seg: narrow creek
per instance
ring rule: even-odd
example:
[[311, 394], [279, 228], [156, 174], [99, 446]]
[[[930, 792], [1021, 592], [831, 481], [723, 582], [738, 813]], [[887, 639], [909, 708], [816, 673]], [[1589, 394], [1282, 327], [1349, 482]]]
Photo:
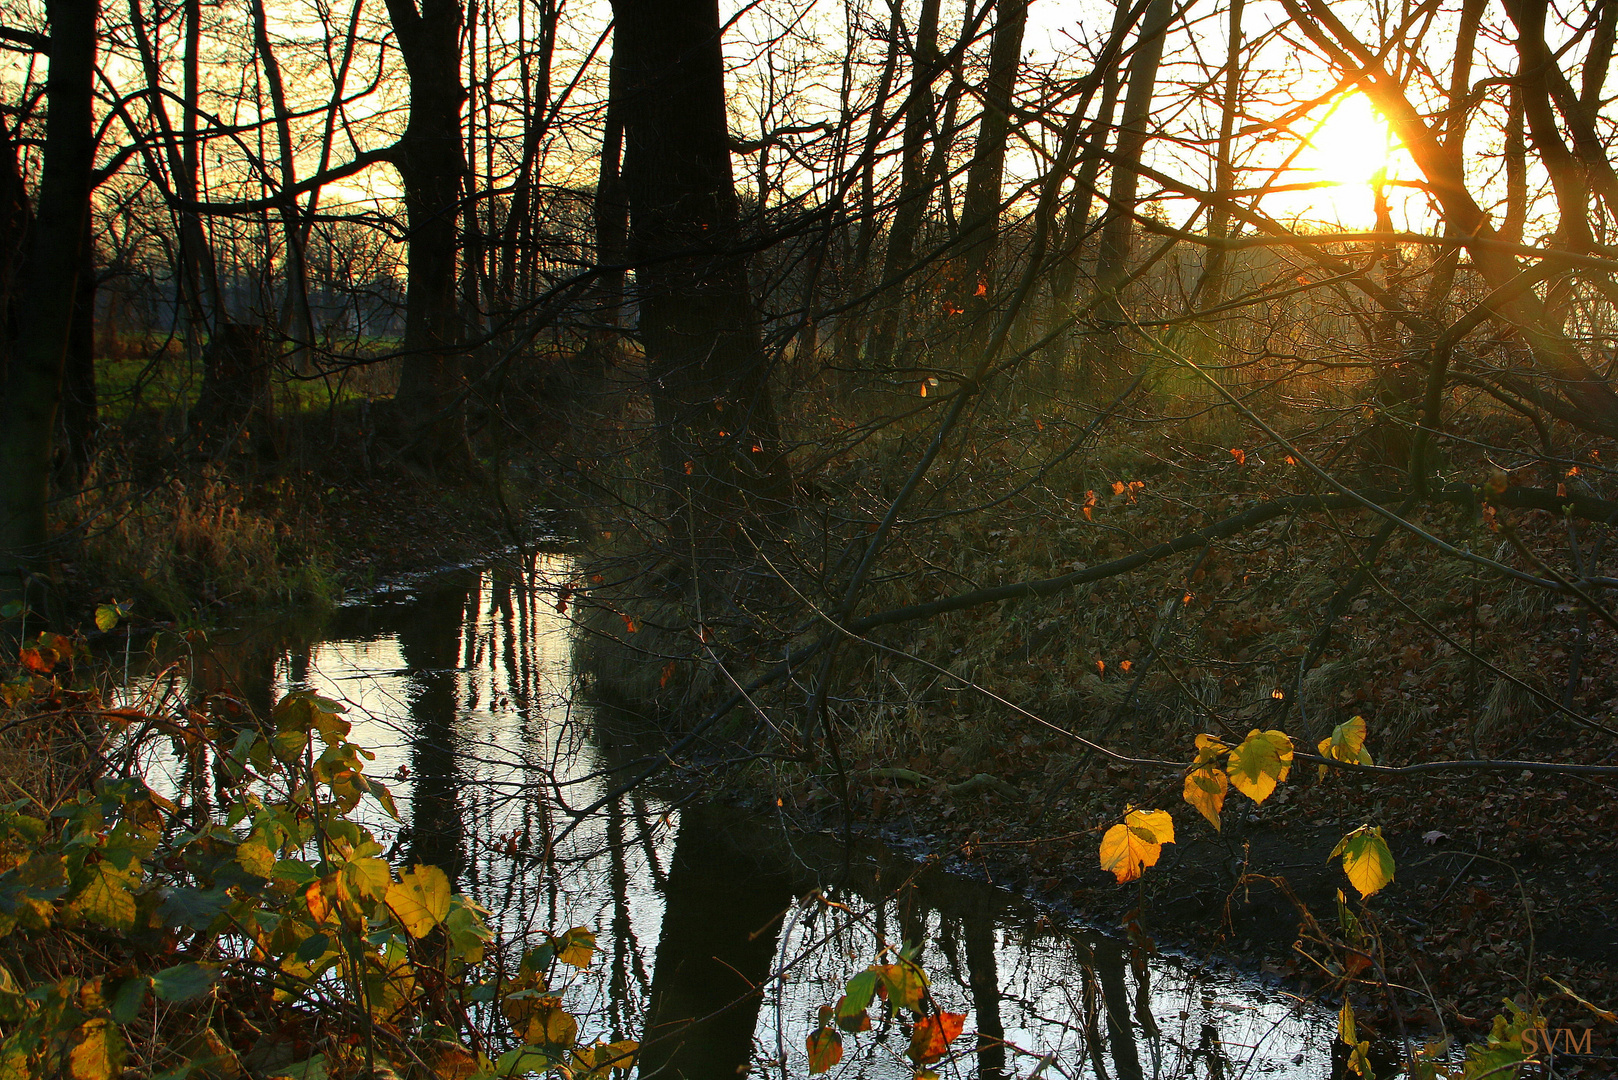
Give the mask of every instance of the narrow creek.
[[[568, 580], [566, 555], [539, 555], [527, 587], [496, 569], [448, 572], [346, 607], [317, 627], [282, 622], [220, 637], [191, 660], [190, 688], [226, 688], [258, 711], [289, 689], [311, 689], [346, 703], [357, 742], [377, 755], [368, 770], [393, 787], [403, 821], [367, 820], [397, 861], [434, 863], [492, 913], [505, 938], [583, 925], [597, 933], [598, 957], [565, 991], [569, 1008], [586, 1018], [583, 1036], [643, 1040], [639, 1077], [807, 1077], [806, 1041], [821, 1005], [835, 1002], [843, 983], [874, 959], [879, 941], [924, 943], [921, 958], [942, 1008], [968, 1014], [959, 1053], [940, 1074], [989, 1080], [1038, 1075], [1105, 1080], [1333, 1076], [1334, 1014], [1222, 969], [1184, 958], [1133, 955], [1125, 941], [1067, 924], [1014, 894], [864, 842], [851, 853], [829, 837], [796, 837], [734, 811], [647, 789], [631, 793], [582, 818], [576, 814], [611, 789], [618, 755], [612, 717], [577, 694], [571, 627], [544, 583]], [[832, 1077], [910, 1077], [905, 1035], [895, 1027], [847, 1037], [847, 1055]], [[179, 765], [154, 758], [148, 769], [178, 789], [189, 784]], [[544, 839], [564, 833], [548, 861]], [[841, 906], [805, 899], [819, 889]]]

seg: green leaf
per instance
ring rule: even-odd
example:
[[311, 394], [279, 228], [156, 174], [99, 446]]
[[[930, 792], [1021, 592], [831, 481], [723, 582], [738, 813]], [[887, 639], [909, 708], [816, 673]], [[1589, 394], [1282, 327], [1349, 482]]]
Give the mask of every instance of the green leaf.
[[1394, 876], [1394, 860], [1379, 827], [1363, 826], [1341, 839], [1332, 854], [1333, 859], [1341, 854], [1343, 868], [1351, 883], [1362, 896], [1369, 897], [1392, 881]]
[[324, 1054], [317, 1054], [307, 1059], [274, 1069], [270, 1071], [270, 1080], [279, 1080], [284, 1077], [290, 1080], [328, 1080], [328, 1063]]
[[423, 937], [446, 918], [450, 909], [451, 889], [447, 876], [436, 866], [417, 865], [413, 870], [402, 873], [399, 882], [388, 886], [385, 895], [386, 904], [408, 933], [415, 938]]
[[544, 1073], [566, 1063], [564, 1058], [554, 1056], [544, 1048], [525, 1045], [505, 1052], [495, 1063], [494, 1072], [496, 1077], [508, 1077], [527, 1074]]
[[298, 961], [305, 964], [313, 964], [327, 955], [332, 949], [332, 941], [326, 933], [315, 933], [299, 944], [294, 954]]
[[878, 975], [875, 970], [867, 969], [849, 980], [845, 988], [845, 993], [837, 1008], [837, 1016], [842, 1017], [850, 1017], [867, 1011], [874, 997], [878, 983]]
[[380, 899], [386, 894], [391, 883], [391, 871], [387, 861], [374, 857], [356, 857], [343, 864], [339, 874], [339, 888], [355, 901]]
[[115, 1022], [121, 1025], [133, 1022], [144, 1002], [150, 979], [142, 974], [124, 979], [113, 993], [110, 1004], [110, 1015]]
[[1293, 748], [1290, 738], [1278, 730], [1260, 731], [1254, 728], [1239, 746], [1231, 751], [1227, 764], [1227, 772], [1231, 785], [1260, 805], [1288, 775], [1293, 757]]
[[198, 930], [206, 930], [234, 902], [225, 887], [220, 887], [204, 890], [182, 886], [170, 890], [159, 907], [159, 914], [168, 926], [183, 926]]
[[488, 911], [460, 894], [452, 898], [450, 913], [443, 922], [450, 939], [450, 955], [468, 963], [476, 963], [482, 960], [485, 946], [494, 936], [487, 923]]
[[103, 632], [109, 632], [117, 626], [121, 616], [121, 612], [117, 606], [104, 604], [97, 607], [94, 613], [94, 621], [97, 629]]
[[154, 974], [152, 978], [153, 990], [159, 999], [167, 1001], [184, 1001], [207, 992], [219, 978], [222, 969], [219, 964], [185, 963], [166, 968]]
[[28, 1052], [21, 1044], [20, 1033], [0, 1042], [0, 1080], [32, 1080]]

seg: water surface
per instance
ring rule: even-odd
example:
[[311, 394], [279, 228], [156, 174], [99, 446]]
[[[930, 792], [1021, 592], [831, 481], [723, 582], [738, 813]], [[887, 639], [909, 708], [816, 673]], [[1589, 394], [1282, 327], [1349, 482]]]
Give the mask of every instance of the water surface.
[[[229, 689], [257, 711], [288, 689], [314, 689], [349, 706], [356, 742], [377, 754], [369, 771], [391, 781], [404, 823], [377, 817], [368, 822], [397, 858], [438, 865], [492, 913], [505, 939], [583, 924], [598, 933], [598, 961], [571, 981], [566, 1000], [584, 1019], [584, 1036], [644, 1041], [638, 1076], [807, 1076], [806, 1038], [821, 1005], [835, 1002], [843, 982], [873, 960], [881, 943], [918, 942], [940, 1006], [968, 1016], [959, 1054], [939, 1067], [942, 1075], [991, 1079], [1039, 1075], [1102, 1080], [1332, 1076], [1333, 1014], [1230, 973], [1173, 957], [1144, 957], [1116, 938], [1055, 922], [1048, 913], [1003, 890], [866, 845], [850, 852], [830, 838], [797, 838], [736, 813], [645, 789], [609, 801], [596, 813], [581, 815], [626, 775], [622, 716], [584, 700], [572, 664], [572, 628], [556, 607], [557, 586], [568, 579], [566, 555], [542, 555], [526, 570], [472, 570], [447, 574], [345, 608], [318, 630], [280, 622], [197, 656], [192, 682]], [[908, 1035], [896, 1025], [845, 1039], [849, 1052], [832, 1077], [909, 1078]]]

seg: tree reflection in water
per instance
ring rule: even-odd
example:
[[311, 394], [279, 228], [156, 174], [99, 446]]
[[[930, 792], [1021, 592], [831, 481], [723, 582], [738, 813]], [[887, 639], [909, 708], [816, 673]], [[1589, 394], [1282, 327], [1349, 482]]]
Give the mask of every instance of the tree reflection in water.
[[[358, 740], [379, 753], [373, 772], [396, 783], [407, 824], [405, 859], [439, 864], [496, 916], [504, 941], [517, 943], [541, 929], [584, 925], [598, 933], [599, 960], [557, 987], [584, 1018], [584, 1038], [644, 1039], [640, 1076], [728, 1078], [754, 1071], [793, 1079], [807, 1073], [804, 1043], [820, 1005], [835, 1002], [844, 982], [875, 958], [879, 943], [917, 943], [941, 1007], [969, 1015], [952, 1074], [990, 1080], [1026, 1075], [1050, 1051], [1067, 1076], [1128, 1080], [1185, 1080], [1253, 1074], [1311, 1080], [1328, 1075], [1333, 1028], [1331, 1013], [1298, 1011], [1288, 1001], [1233, 978], [1138, 954], [1116, 938], [1054, 926], [1043, 912], [1003, 891], [865, 844], [851, 853], [830, 838], [786, 837], [757, 820], [719, 808], [673, 808], [673, 791], [637, 790], [576, 824], [568, 841], [553, 850], [547, 840], [613, 783], [615, 763], [647, 753], [647, 725], [608, 737], [621, 723], [577, 694], [570, 630], [554, 599], [571, 570], [566, 556], [542, 556], [518, 571], [453, 575], [417, 586], [409, 597], [344, 609], [325, 636], [282, 632], [298, 644], [210, 675], [264, 707], [269, 671], [278, 671], [275, 693], [304, 686], [349, 702]], [[848, 1039], [847, 1077], [907, 1076], [904, 1029], [877, 1029]], [[848, 909], [823, 907], [812, 897], [821, 891]]]

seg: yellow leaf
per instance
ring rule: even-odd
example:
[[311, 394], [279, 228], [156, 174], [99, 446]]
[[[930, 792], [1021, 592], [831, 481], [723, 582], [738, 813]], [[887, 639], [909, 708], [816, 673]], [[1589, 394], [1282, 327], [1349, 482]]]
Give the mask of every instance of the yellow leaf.
[[125, 1054], [125, 1045], [120, 1029], [110, 1020], [102, 1018], [88, 1020], [77, 1031], [77, 1040], [69, 1052], [69, 1073], [76, 1080], [107, 1080], [122, 1073]]
[[[1335, 727], [1331, 735], [1319, 742], [1318, 749], [1321, 756], [1338, 761], [1367, 765], [1373, 764], [1372, 758], [1364, 748], [1367, 732], [1366, 721], [1360, 716], [1356, 716]], [[1320, 778], [1324, 779], [1328, 771], [1328, 766], [1318, 766]]]
[[914, 962], [901, 960], [898, 964], [875, 965], [875, 971], [887, 993], [890, 1003], [917, 1013], [921, 1012], [929, 981], [924, 971]]
[[115, 930], [127, 930], [133, 926], [136, 913], [136, 902], [129, 890], [129, 880], [113, 869], [111, 863], [103, 861], [92, 866], [90, 880], [69, 905], [69, 913]]
[[1332, 857], [1342, 856], [1343, 869], [1350, 882], [1362, 896], [1369, 897], [1392, 881], [1394, 876], [1394, 860], [1379, 827], [1363, 826], [1342, 838], [1332, 853]]
[[1183, 796], [1186, 802], [1199, 811], [1217, 830], [1221, 829], [1221, 813], [1229, 785], [1228, 775], [1221, 769], [1211, 764], [1188, 772], [1184, 780]]
[[273, 877], [276, 859], [273, 851], [263, 842], [255, 838], [244, 842], [238, 845], [235, 861], [245, 870], [259, 877], [268, 879]]
[[572, 1068], [574, 1080], [595, 1080], [606, 1075], [611, 1068], [627, 1071], [633, 1067], [639, 1044], [630, 1039], [618, 1042], [607, 1043], [599, 1041], [587, 1048], [576, 1049], [573, 1053]]
[[595, 934], [586, 927], [578, 926], [572, 928], [555, 940], [557, 957], [560, 961], [582, 970], [588, 967], [595, 947]]
[[548, 1047], [571, 1048], [577, 1040], [578, 1026], [576, 1019], [562, 1007], [558, 998], [551, 997], [543, 1000], [529, 1019], [524, 1036], [526, 1043]]
[[1254, 728], [1240, 745], [1231, 751], [1227, 764], [1230, 783], [1256, 803], [1262, 803], [1288, 775], [1293, 757], [1293, 748], [1290, 738], [1278, 730], [1262, 732]]
[[373, 857], [352, 858], [341, 867], [338, 877], [340, 891], [355, 903], [363, 899], [375, 900], [385, 895], [391, 882], [391, 872], [388, 863], [382, 859]]
[[413, 938], [421, 938], [448, 916], [451, 893], [449, 881], [443, 871], [435, 866], [417, 865], [413, 870], [402, 873], [398, 883], [390, 884], [386, 891], [385, 902], [400, 923]]
[[1216, 737], [1206, 734], [1198, 734], [1195, 738], [1195, 745], [1197, 752], [1196, 765], [1201, 766], [1211, 763], [1220, 756], [1229, 753], [1229, 747]]
[[1100, 862], [1103, 869], [1113, 873], [1121, 884], [1139, 878], [1145, 868], [1155, 865], [1160, 855], [1162, 844], [1175, 842], [1172, 820], [1166, 810], [1140, 811], [1131, 809], [1126, 813], [1124, 821], [1110, 828], [1104, 836], [1100, 850]]

